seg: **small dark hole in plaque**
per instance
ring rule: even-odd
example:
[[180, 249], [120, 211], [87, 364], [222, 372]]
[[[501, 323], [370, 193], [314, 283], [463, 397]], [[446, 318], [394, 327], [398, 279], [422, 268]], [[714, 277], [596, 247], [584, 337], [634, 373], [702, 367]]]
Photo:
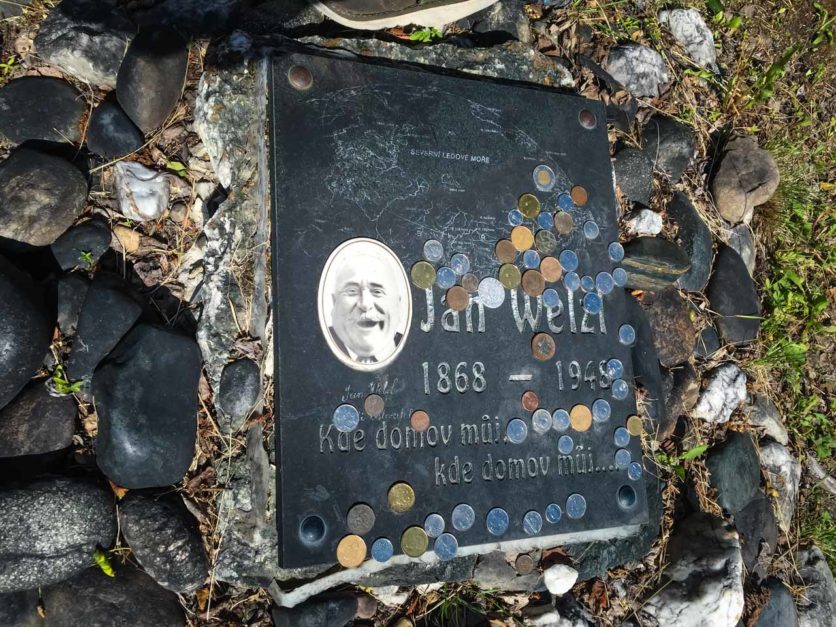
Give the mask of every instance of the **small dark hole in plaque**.
[[312, 515], [305, 518], [301, 523], [299, 529], [299, 534], [300, 538], [303, 543], [311, 545], [319, 543], [325, 537], [326, 528], [325, 523], [322, 518], [316, 515]]
[[625, 509], [631, 508], [636, 504], [637, 496], [635, 490], [630, 485], [625, 485], [620, 488], [618, 492], [618, 501], [620, 506]]

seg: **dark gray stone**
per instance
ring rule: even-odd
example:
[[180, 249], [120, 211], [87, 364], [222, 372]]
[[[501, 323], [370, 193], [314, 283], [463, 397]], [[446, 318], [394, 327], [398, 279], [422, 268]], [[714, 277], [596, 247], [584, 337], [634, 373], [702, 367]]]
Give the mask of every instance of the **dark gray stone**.
[[750, 406], [748, 407], [747, 416], [750, 424], [763, 430], [764, 435], [773, 439], [777, 442], [785, 446], [789, 444], [789, 434], [783, 423], [783, 419], [778, 408], [767, 396], [759, 394], [754, 394], [750, 400]]
[[95, 218], [72, 227], [57, 239], [51, 246], [52, 254], [63, 270], [69, 270], [78, 267], [87, 269], [95, 265], [103, 254], [108, 250], [111, 240], [111, 230], [103, 220]]
[[690, 309], [686, 300], [681, 297], [677, 289], [673, 287], [669, 287], [654, 294], [647, 294], [642, 301], [653, 333], [653, 339], [660, 362], [663, 366], [670, 368], [687, 361], [691, 354], [696, 332], [690, 316]]
[[758, 490], [755, 497], [743, 508], [734, 515], [734, 523], [740, 537], [741, 551], [744, 564], [748, 573], [757, 573], [761, 578], [765, 575], [773, 554], [777, 548], [778, 538], [778, 529], [771, 500], [762, 491]]
[[353, 620], [358, 607], [357, 598], [350, 594], [343, 594], [330, 596], [314, 598], [293, 608], [273, 607], [272, 612], [273, 623], [275, 627], [296, 627], [302, 625], [313, 627], [343, 627]]
[[688, 166], [694, 154], [695, 147], [693, 130], [688, 126], [665, 116], [654, 116], [647, 123], [642, 133], [642, 143], [643, 151], [651, 161], [655, 169], [665, 174], [673, 185], [677, 183]]
[[480, 588], [504, 591], [532, 592], [543, 587], [543, 578], [537, 567], [532, 573], [525, 575], [519, 574], [507, 560], [504, 552], [494, 551], [479, 556], [473, 572], [473, 580]]
[[128, 49], [119, 71], [116, 88], [117, 99], [125, 113], [143, 132], [148, 133], [162, 125], [174, 109], [180, 97], [184, 83], [188, 61], [188, 51], [185, 43], [176, 31], [166, 28], [157, 28], [139, 32]]
[[86, 179], [77, 168], [64, 159], [28, 148], [18, 148], [0, 166], [0, 236], [35, 246], [51, 245], [77, 219], [86, 201], [88, 188]]
[[107, 627], [120, 626], [143, 627], [178, 627], [187, 625], [177, 596], [159, 586], [145, 573], [128, 565], [122, 566], [114, 561], [115, 577], [109, 577], [97, 567], [88, 568], [73, 578], [43, 590], [43, 598], [47, 627]]
[[753, 276], [756, 262], [756, 255], [754, 237], [750, 226], [745, 224], [741, 224], [733, 228], [726, 230], [727, 241], [728, 245], [736, 251], [740, 255], [744, 262], [750, 275]]
[[17, 144], [29, 140], [41, 140], [55, 142], [78, 142], [81, 135], [81, 120], [87, 109], [85, 99], [68, 83], [60, 79], [47, 77], [24, 77], [11, 81], [0, 89], [0, 132], [13, 143]]
[[799, 622], [794, 599], [792, 594], [784, 583], [779, 579], [771, 576], [763, 585], [761, 589], [769, 593], [769, 598], [765, 605], [761, 608], [753, 627], [799, 627]]
[[610, 51], [607, 59], [606, 70], [635, 96], [640, 97], [658, 97], [670, 79], [664, 61], [658, 52], [645, 46], [631, 43], [614, 47]]
[[88, 127], [86, 139], [88, 147], [91, 151], [107, 159], [115, 159], [129, 154], [141, 148], [144, 143], [144, 135], [116, 102], [105, 101], [96, 108], [92, 113]]
[[252, 410], [261, 395], [261, 387], [260, 368], [254, 360], [243, 358], [227, 364], [222, 371], [216, 404], [226, 417], [226, 422], [230, 429], [237, 430]]
[[0, 595], [0, 625], [7, 627], [39, 627], [44, 624], [38, 613], [39, 594], [37, 590], [28, 590]]
[[720, 339], [714, 327], [710, 326], [703, 329], [700, 333], [695, 344], [694, 353], [698, 358], [705, 359], [714, 354], [721, 346]]
[[814, 545], [798, 552], [795, 562], [797, 566], [799, 575], [794, 583], [804, 586], [804, 596], [798, 599], [797, 608], [799, 623], [802, 627], [823, 627], [832, 625], [832, 620], [836, 613], [836, 587], [833, 576], [826, 559], [820, 548]]
[[668, 215], [675, 220], [678, 227], [677, 240], [690, 259], [691, 266], [689, 270], [677, 280], [676, 285], [681, 289], [688, 291], [703, 291], [708, 281], [711, 270], [713, 254], [713, 243], [711, 231], [699, 215], [685, 194], [677, 192], [667, 208]]
[[53, 397], [48, 392], [42, 380], [29, 385], [10, 403], [0, 411], [0, 458], [46, 453], [63, 449], [71, 445], [75, 425], [76, 405], [71, 397]]
[[132, 489], [165, 486], [180, 481], [190, 465], [194, 454], [197, 422], [197, 389], [201, 368], [200, 354], [194, 340], [167, 329], [141, 323], [125, 336], [94, 374], [92, 388], [99, 417], [99, 429], [97, 443], [97, 463], [106, 476], [119, 485]]
[[116, 535], [116, 516], [112, 492], [104, 485], [83, 480], [59, 478], [35, 482], [21, 488], [0, 491], [0, 557], [0, 592], [25, 590], [56, 583], [74, 575], [90, 565], [93, 553], [97, 546], [110, 547]]
[[[161, 0], [151, 3], [135, 3], [130, 9], [132, 19], [141, 27], [157, 27], [162, 23], [182, 33], [201, 37], [222, 32], [228, 32], [232, 28], [239, 27], [236, 19], [240, 9], [256, 3], [239, 0]], [[288, 3], [292, 0], [279, 0], [283, 3]]]
[[620, 190], [629, 200], [648, 206], [653, 189], [653, 180], [652, 163], [641, 150], [631, 147], [625, 147], [616, 153], [613, 160], [616, 182]]
[[56, 289], [56, 298], [57, 320], [58, 326], [65, 338], [75, 334], [79, 316], [82, 307], [91, 281], [82, 273], [69, 273], [58, 278]]
[[0, 18], [4, 19], [21, 15], [26, 7], [31, 6], [33, 0], [15, 0], [14, 2], [0, 3]]
[[528, 18], [524, 11], [525, 0], [500, 0], [490, 6], [458, 21], [457, 25], [463, 29], [478, 33], [500, 33], [525, 42], [531, 41], [530, 27]]
[[132, 491], [120, 501], [119, 513], [120, 529], [139, 564], [162, 586], [175, 592], [188, 593], [200, 587], [208, 577], [208, 561], [195, 520], [188, 511], [178, 494], [155, 495]]
[[717, 314], [715, 322], [720, 334], [727, 343], [740, 344], [750, 342], [757, 338], [760, 326], [760, 301], [756, 288], [740, 255], [728, 246], [721, 246], [716, 257], [714, 268], [706, 293], [709, 300], [711, 310]]
[[706, 456], [706, 465], [710, 473], [710, 484], [717, 492], [717, 502], [727, 513], [734, 514], [740, 511], [750, 503], [757, 493], [760, 482], [760, 462], [750, 435], [739, 432], [729, 432], [725, 441], [709, 450]]
[[690, 261], [687, 254], [677, 244], [661, 238], [647, 237], [639, 237], [625, 244], [625, 257], [622, 263], [628, 275], [627, 287], [632, 289], [651, 290], [661, 290], [671, 285], [690, 269]]
[[752, 137], [735, 138], [727, 144], [719, 166], [711, 183], [711, 191], [716, 206], [722, 217], [729, 222], [734, 224], [742, 221], [748, 224], [751, 220], [755, 207], [768, 201], [777, 188], [780, 181], [780, 174], [773, 158], [767, 151], [758, 147], [756, 139]]
[[698, 401], [700, 388], [700, 382], [696, 370], [690, 363], [684, 363], [672, 370], [665, 379], [666, 401], [667, 413], [673, 418], [688, 414]]

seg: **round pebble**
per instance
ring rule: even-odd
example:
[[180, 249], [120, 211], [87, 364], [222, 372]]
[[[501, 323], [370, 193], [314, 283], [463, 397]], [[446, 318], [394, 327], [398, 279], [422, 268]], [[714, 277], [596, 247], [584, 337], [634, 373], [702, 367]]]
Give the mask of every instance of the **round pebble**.
[[565, 272], [571, 272], [577, 270], [579, 262], [577, 255], [573, 250], [567, 250], [562, 251], [559, 256], [560, 263]]
[[464, 502], [455, 506], [451, 515], [451, 521], [453, 528], [459, 531], [467, 531], [472, 527], [475, 521], [475, 513], [472, 507]]
[[436, 277], [436, 283], [438, 287], [445, 290], [456, 284], [456, 274], [450, 267], [442, 266], [437, 270]]
[[506, 427], [507, 439], [514, 444], [519, 444], [525, 441], [528, 433], [528, 429], [526, 423], [522, 420], [518, 418], [511, 419]]
[[541, 514], [534, 510], [530, 510], [523, 516], [523, 529], [527, 535], [536, 535], [541, 531], [543, 522]]
[[523, 263], [525, 267], [530, 269], [534, 269], [538, 267], [540, 263], [540, 256], [538, 252], [530, 249], [525, 251], [523, 255]]
[[643, 472], [641, 464], [638, 462], [631, 462], [628, 468], [628, 475], [629, 479], [633, 480], [637, 480], [641, 478]]
[[344, 404], [337, 407], [333, 414], [333, 423], [337, 430], [341, 432], [350, 432], [358, 427], [360, 418], [358, 410], [353, 406], [348, 404]]
[[533, 180], [536, 188], [540, 191], [553, 191], [556, 181], [556, 177], [554, 171], [548, 166], [543, 164], [536, 167], [533, 172]]
[[505, 289], [500, 281], [492, 277], [486, 277], [479, 282], [478, 293], [479, 301], [486, 307], [490, 309], [496, 309], [502, 306], [504, 302], [506, 294]]
[[564, 193], [559, 194], [557, 202], [559, 208], [565, 211], [570, 211], [574, 209], [575, 205], [569, 193]]
[[622, 448], [617, 450], [614, 456], [614, 460], [616, 468], [622, 469], [627, 468], [631, 462], [631, 455], [629, 450]]
[[593, 420], [599, 422], [608, 420], [611, 415], [611, 408], [609, 403], [603, 399], [596, 399], [592, 405], [592, 410]]
[[559, 432], [565, 431], [570, 427], [571, 421], [569, 412], [564, 409], [556, 409], [552, 415], [552, 425], [555, 430]]
[[594, 315], [600, 314], [602, 310], [602, 298], [596, 293], [591, 292], [584, 295], [582, 306], [587, 313]]
[[532, 420], [532, 427], [536, 433], [541, 434], [548, 432], [551, 428], [552, 424], [552, 419], [551, 415], [547, 410], [540, 408], [533, 413]]
[[618, 379], [622, 377], [624, 372], [623, 363], [618, 359], [614, 358], [609, 360], [606, 365], [607, 373], [611, 379]]
[[636, 336], [635, 329], [629, 324], [624, 324], [619, 327], [619, 341], [624, 345], [631, 345], [636, 341]]
[[445, 526], [444, 518], [439, 513], [432, 513], [426, 516], [423, 527], [429, 538], [436, 538], [444, 532]]
[[589, 275], [585, 275], [581, 277], [581, 287], [584, 292], [590, 292], [594, 291], [595, 287], [595, 282], [593, 278]]
[[612, 384], [612, 393], [613, 397], [617, 400], [625, 400], [629, 393], [629, 387], [626, 381], [622, 379], [615, 379]]
[[584, 236], [588, 239], [594, 239], [598, 237], [600, 231], [598, 226], [596, 222], [592, 221], [588, 221], [584, 223], [583, 228]]
[[602, 294], [607, 295], [613, 291], [614, 285], [613, 277], [608, 272], [601, 272], [597, 274], [595, 279], [596, 287]]
[[455, 557], [458, 549], [458, 541], [451, 533], [443, 533], [435, 540], [434, 547], [434, 552], [440, 561], [449, 561]]
[[563, 282], [566, 289], [573, 292], [579, 289], [581, 285], [581, 280], [579, 276], [576, 272], [569, 272], [563, 276]]
[[580, 494], [575, 493], [568, 497], [566, 503], [566, 512], [569, 517], [573, 519], [579, 519], [583, 517], [586, 511], [587, 507], [586, 499]]
[[458, 253], [453, 255], [450, 261], [450, 266], [456, 275], [462, 276], [470, 270], [470, 261], [466, 254]]
[[613, 440], [616, 447], [622, 448], [628, 445], [631, 437], [628, 431], [625, 427], [618, 427], [614, 432]]
[[618, 242], [611, 242], [608, 247], [608, 255], [611, 261], [616, 262], [621, 262], [624, 258], [624, 249], [622, 245]]
[[618, 267], [613, 270], [612, 275], [613, 281], [616, 286], [620, 287], [624, 287], [627, 282], [627, 275], [626, 271], [622, 268]]
[[569, 455], [573, 451], [574, 447], [574, 442], [572, 438], [567, 435], [562, 435], [558, 440], [558, 451], [563, 455]]
[[511, 226], [517, 226], [521, 225], [523, 221], [523, 215], [519, 210], [515, 209], [509, 212], [508, 217], [508, 221]]
[[537, 222], [538, 226], [542, 229], [548, 230], [552, 229], [554, 225], [554, 221], [552, 215], [547, 212], [541, 212], [537, 218]]
[[387, 562], [394, 555], [394, 547], [392, 542], [387, 538], [382, 537], [374, 541], [371, 548], [371, 555], [374, 560], [378, 562]]
[[552, 288], [549, 288], [544, 290], [542, 297], [543, 304], [549, 307], [557, 307], [560, 303], [559, 295], [556, 290]]
[[425, 242], [423, 249], [424, 258], [428, 261], [435, 263], [439, 262], [443, 258], [444, 252], [443, 246], [439, 240], [431, 239]]
[[562, 515], [562, 511], [559, 505], [552, 503], [546, 506], [545, 512], [545, 516], [547, 521], [552, 524], [556, 523], [560, 521]]
[[493, 508], [488, 513], [486, 517], [486, 525], [487, 529], [492, 535], [499, 536], [503, 535], [508, 529], [510, 520], [507, 512], [501, 508]]

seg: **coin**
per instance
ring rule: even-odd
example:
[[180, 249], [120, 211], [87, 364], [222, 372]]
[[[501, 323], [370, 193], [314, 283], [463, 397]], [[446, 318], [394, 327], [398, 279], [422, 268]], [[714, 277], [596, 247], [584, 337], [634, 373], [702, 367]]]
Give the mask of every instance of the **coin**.
[[594, 239], [598, 237], [600, 231], [598, 226], [596, 222], [591, 220], [585, 222], [583, 226], [584, 236], [588, 239]]
[[549, 288], [544, 290], [542, 297], [543, 304], [550, 308], [558, 307], [561, 303], [559, 295], [557, 291], [553, 288]]
[[533, 572], [534, 568], [534, 561], [529, 554], [519, 554], [515, 561], [515, 569], [519, 575], [527, 575]]
[[359, 535], [347, 535], [341, 539], [337, 547], [337, 560], [344, 568], [355, 568], [361, 565], [365, 559], [367, 549], [365, 541]]
[[636, 338], [636, 333], [634, 327], [629, 324], [624, 324], [619, 327], [618, 335], [620, 343], [626, 345], [631, 345], [635, 342]]
[[372, 544], [371, 551], [372, 558], [376, 561], [381, 562], [386, 562], [393, 556], [394, 550], [393, 544], [388, 538], [382, 537], [379, 538]]
[[516, 250], [521, 252], [531, 248], [534, 242], [534, 237], [532, 232], [528, 227], [522, 226], [516, 226], [511, 233], [511, 240]]
[[562, 268], [558, 260], [553, 257], [546, 257], [541, 260], [540, 267], [540, 271], [546, 281], [552, 283], [558, 281], [562, 274]]
[[595, 280], [596, 284], [596, 287], [601, 294], [606, 295], [610, 294], [614, 288], [614, 282], [612, 276], [606, 272], [599, 272], [596, 276]]
[[557, 241], [555, 236], [550, 230], [542, 229], [535, 234], [535, 246], [538, 251], [543, 254], [546, 255], [553, 253], [557, 245]]
[[570, 518], [577, 519], [581, 518], [585, 514], [587, 507], [586, 499], [580, 494], [575, 493], [569, 496], [566, 502], [566, 510], [567, 514]]
[[521, 277], [520, 270], [512, 264], [505, 264], [500, 267], [499, 274], [499, 279], [504, 288], [513, 289], [520, 285]]
[[514, 209], [509, 212], [508, 217], [508, 221], [511, 226], [517, 226], [523, 223], [523, 215], [518, 209]]
[[462, 276], [461, 283], [462, 287], [470, 294], [475, 294], [478, 292], [479, 284], [479, 280], [477, 276], [472, 272], [468, 272]]
[[596, 293], [586, 293], [583, 299], [582, 304], [584, 311], [592, 315], [599, 315], [602, 309], [602, 298]]
[[534, 269], [538, 267], [540, 263], [540, 256], [536, 250], [529, 249], [524, 252], [523, 257], [523, 264], [526, 268], [530, 269]]
[[540, 202], [538, 198], [532, 194], [526, 193], [519, 197], [517, 207], [520, 212], [527, 218], [531, 219], [535, 219], [540, 212]]
[[626, 381], [620, 378], [613, 380], [611, 389], [613, 397], [617, 400], [625, 400], [629, 393], [629, 387]]
[[563, 276], [563, 282], [566, 289], [573, 292], [581, 287], [581, 280], [576, 272], [571, 271]]
[[462, 276], [470, 270], [470, 261], [466, 254], [458, 253], [453, 255], [450, 261], [450, 266], [457, 276]]
[[642, 421], [640, 417], [636, 415], [631, 415], [627, 420], [626, 424], [628, 432], [632, 436], [641, 436], [643, 429]]
[[440, 561], [448, 561], [454, 558], [458, 549], [458, 541], [451, 533], [443, 533], [435, 541], [433, 550]]
[[379, 394], [370, 394], [365, 398], [364, 405], [365, 413], [369, 416], [374, 417], [379, 415], [383, 412], [385, 405], [384, 399]]
[[357, 535], [363, 535], [371, 531], [374, 525], [376, 517], [373, 509], [368, 505], [364, 503], [358, 503], [351, 507], [347, 513], [346, 518], [346, 523], [348, 530]]
[[467, 531], [472, 527], [475, 521], [475, 513], [472, 507], [465, 503], [460, 503], [452, 509], [451, 521], [454, 528], [459, 531]]
[[503, 508], [493, 508], [488, 513], [486, 517], [486, 526], [488, 531], [493, 535], [499, 536], [504, 534], [507, 530], [510, 522], [508, 513]]
[[589, 275], [585, 275], [581, 277], [581, 287], [584, 292], [592, 292], [595, 288], [595, 282], [593, 278]]
[[432, 287], [436, 279], [436, 270], [428, 261], [419, 261], [412, 266], [411, 271], [411, 278], [416, 287], [423, 289], [427, 289]]
[[628, 278], [626, 271], [620, 267], [616, 267], [612, 272], [612, 276], [614, 284], [619, 287], [623, 287], [626, 285]]
[[533, 412], [532, 421], [532, 426], [535, 432], [539, 434], [543, 434], [548, 432], [552, 425], [552, 417], [548, 410], [540, 408]]
[[439, 513], [431, 513], [424, 519], [424, 530], [430, 538], [436, 538], [443, 533], [445, 526], [445, 520]]
[[543, 191], [551, 191], [555, 185], [555, 172], [548, 166], [543, 164], [536, 167], [533, 172], [533, 177], [534, 183], [538, 190]]
[[573, 451], [574, 447], [574, 441], [571, 437], [567, 435], [562, 435], [558, 440], [558, 451], [563, 455], [569, 455]]
[[618, 242], [611, 242], [608, 247], [608, 255], [611, 260], [615, 262], [619, 262], [623, 260], [625, 252], [623, 246]]
[[411, 557], [419, 557], [427, 550], [429, 542], [426, 532], [420, 527], [416, 526], [412, 526], [405, 530], [401, 537], [401, 546], [403, 553]]
[[571, 232], [574, 227], [574, 220], [570, 214], [564, 211], [559, 211], [554, 214], [554, 221], [555, 229], [560, 235], [565, 235]]
[[552, 503], [547, 505], [545, 510], [546, 516], [547, 521], [553, 524], [559, 522], [562, 516], [562, 511], [559, 505]]
[[532, 510], [525, 513], [523, 520], [523, 530], [529, 535], [534, 535], [540, 532], [542, 528], [542, 523], [543, 523], [541, 514], [536, 511]]
[[621, 448], [617, 450], [614, 456], [614, 461], [616, 468], [621, 469], [626, 469], [631, 462], [631, 454], [629, 450]]
[[526, 423], [522, 420], [518, 418], [514, 418], [507, 423], [506, 431], [507, 440], [515, 444], [521, 444], [526, 438], [528, 434], [528, 428]]
[[425, 259], [434, 263], [438, 262], [443, 258], [444, 252], [443, 246], [440, 241], [433, 239], [425, 241], [423, 252]]
[[557, 205], [561, 209], [565, 211], [570, 211], [574, 209], [575, 205], [571, 197], [568, 193], [561, 193], [558, 197]]
[[557, 431], [560, 432], [564, 431], [570, 427], [570, 414], [564, 409], [557, 409], [552, 414], [552, 419], [553, 423], [552, 428]]
[[554, 339], [546, 333], [537, 333], [532, 340], [532, 353], [535, 358], [541, 361], [545, 361], [550, 359], [555, 355], [556, 347]]
[[423, 410], [414, 410], [410, 417], [410, 425], [415, 432], [424, 432], [430, 427], [430, 418], [427, 412]]
[[467, 291], [464, 287], [456, 285], [447, 290], [446, 294], [446, 298], [448, 306], [455, 311], [464, 311], [469, 303], [470, 297]]
[[399, 482], [392, 485], [388, 492], [388, 504], [390, 509], [397, 513], [403, 513], [408, 511], [415, 505], [415, 493], [413, 489], [408, 483], [403, 482]]
[[542, 274], [536, 270], [527, 270], [522, 276], [521, 280], [523, 289], [525, 293], [532, 297], [536, 297], [541, 295], [545, 288], [545, 281]]
[[436, 284], [442, 289], [447, 289], [456, 284], [457, 278], [456, 273], [449, 267], [443, 266], [438, 269], [436, 276]]
[[570, 421], [573, 429], [579, 432], [585, 432], [592, 426], [592, 413], [588, 407], [582, 404], [577, 404], [570, 410]]
[[596, 399], [592, 405], [592, 412], [593, 420], [597, 422], [601, 422], [609, 420], [611, 413], [611, 405], [604, 399]]
[[638, 462], [632, 462], [628, 468], [628, 477], [632, 480], [637, 480], [641, 477], [642, 473], [642, 465]]
[[523, 394], [521, 398], [521, 403], [523, 408], [527, 411], [532, 412], [539, 407], [539, 398], [536, 393], [530, 390], [526, 390]]
[[536, 221], [538, 225], [541, 229], [552, 229], [554, 226], [553, 215], [546, 211], [542, 211], [538, 216]]
[[492, 277], [485, 277], [479, 284], [478, 293], [479, 301], [486, 307], [493, 309], [499, 308], [504, 303], [505, 297], [505, 289], [500, 281]]
[[579, 185], [575, 185], [570, 191], [571, 198], [575, 205], [582, 206], [586, 204], [588, 200], [588, 194], [586, 189]]
[[359, 413], [354, 406], [347, 404], [342, 404], [334, 410], [332, 419], [334, 425], [339, 432], [349, 432], [357, 428], [359, 424]]
[[498, 260], [502, 263], [513, 263], [516, 257], [517, 251], [514, 245], [510, 240], [504, 239], [498, 241], [495, 247], [495, 254]]
[[578, 255], [572, 249], [564, 249], [559, 256], [559, 260], [562, 267], [566, 272], [572, 272], [577, 270], [579, 263]]
[[622, 448], [628, 446], [630, 441], [630, 435], [628, 431], [625, 427], [619, 427], [614, 431], [613, 440], [616, 447]]
[[624, 373], [623, 363], [618, 359], [613, 358], [607, 361], [606, 365], [607, 373], [611, 379], [618, 379], [622, 377]]

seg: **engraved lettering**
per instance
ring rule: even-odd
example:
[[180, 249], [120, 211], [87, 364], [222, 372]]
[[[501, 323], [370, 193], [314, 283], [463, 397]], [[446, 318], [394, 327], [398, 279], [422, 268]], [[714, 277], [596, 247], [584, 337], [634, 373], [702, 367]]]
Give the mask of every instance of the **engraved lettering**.
[[320, 453], [324, 453], [324, 445], [327, 441], [329, 452], [333, 452], [334, 448], [333, 443], [331, 439], [331, 431], [334, 426], [329, 424], [326, 431], [323, 434], [324, 426], [320, 424], [319, 431], [320, 440], [319, 447]]
[[543, 307], [542, 303], [542, 299], [539, 295], [536, 299], [537, 306], [536, 315], [532, 314], [530, 298], [528, 294], [523, 294], [524, 300], [524, 316], [520, 315], [518, 299], [518, 290], [514, 287], [511, 291], [511, 300], [512, 310], [519, 333], [524, 333], [525, 323], [528, 323], [532, 331], [536, 331], [539, 323]]
[[433, 291], [432, 287], [424, 289], [427, 306], [427, 320], [420, 323], [420, 327], [423, 332], [430, 332], [434, 325], [434, 297]]
[[435, 457], [434, 461], [435, 477], [435, 486], [441, 486], [446, 485], [445, 464], [441, 463], [438, 457]]
[[554, 307], [546, 307], [546, 318], [548, 327], [551, 332], [557, 334], [562, 332], [564, 328], [563, 324], [558, 325], [554, 323], [554, 320], [562, 315], [563, 311], [563, 303], [558, 294], [558, 305]]
[[463, 424], [460, 426], [461, 444], [466, 445], [473, 444], [477, 444], [478, 433], [478, 429], [477, 425], [469, 424]]
[[523, 478], [525, 471], [525, 463], [523, 459], [508, 458], [508, 475], [509, 479], [518, 479]]
[[567, 289], [568, 315], [569, 313], [570, 331], [572, 333], [577, 333], [577, 329], [575, 315], [574, 291]]
[[442, 330], [450, 332], [460, 332], [460, 323], [459, 312], [449, 308], [444, 311], [441, 318]]

